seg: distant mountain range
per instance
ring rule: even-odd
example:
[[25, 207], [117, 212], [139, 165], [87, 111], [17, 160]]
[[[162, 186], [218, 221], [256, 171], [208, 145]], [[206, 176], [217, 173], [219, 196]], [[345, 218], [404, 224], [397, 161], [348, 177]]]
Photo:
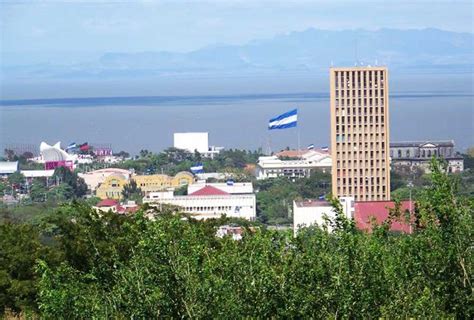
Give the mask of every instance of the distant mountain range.
[[474, 35], [470, 33], [459, 33], [434, 29], [410, 30], [382, 29], [374, 31], [360, 30], [332, 31], [315, 29], [310, 29], [300, 32], [294, 32], [269, 39], [255, 40], [243, 45], [216, 45], [185, 53], [167, 52], [151, 52], [129, 53], [112, 52], [106, 53], [96, 61], [65, 65], [45, 64], [22, 66], [3, 66], [3, 77], [52, 77], [56, 78], [125, 77], [159, 76], [165, 74], [226, 73], [308, 71], [323, 71], [332, 65], [351, 66], [356, 64], [371, 65], [386, 65], [393, 69], [406, 70], [412, 69], [433, 72], [472, 72], [474, 64]]

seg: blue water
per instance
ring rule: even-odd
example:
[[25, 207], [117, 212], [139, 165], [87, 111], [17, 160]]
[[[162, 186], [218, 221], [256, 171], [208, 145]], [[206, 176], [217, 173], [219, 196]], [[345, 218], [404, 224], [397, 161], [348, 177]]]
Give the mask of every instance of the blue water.
[[[178, 92], [163, 90], [157, 93], [174, 92], [168, 95], [128, 96], [120, 97], [117, 91], [115, 97], [87, 97], [83, 91], [75, 98], [62, 97], [56, 98], [31, 98], [26, 93], [24, 98], [0, 99], [0, 146], [2, 150], [6, 145], [29, 144], [38, 146], [42, 140], [52, 144], [60, 140], [64, 145], [73, 141], [112, 145], [115, 151], [125, 150], [134, 153], [144, 149], [158, 151], [172, 145], [172, 132], [207, 131], [210, 135], [210, 144], [229, 148], [264, 149], [279, 150], [287, 146], [296, 148], [299, 130], [301, 147], [313, 143], [318, 146], [329, 145], [329, 102], [326, 82], [319, 78], [313, 91], [286, 93], [281, 89], [311, 88], [305, 80], [300, 86], [294, 83], [255, 86], [247, 85], [219, 90], [209, 86], [199, 92], [182, 90]], [[461, 150], [474, 145], [474, 94], [472, 90], [472, 75], [450, 78], [442, 77], [428, 82], [422, 77], [413, 77], [406, 80], [397, 77], [391, 82], [390, 111], [391, 141], [453, 139]], [[298, 129], [292, 129], [268, 132], [267, 125], [269, 119], [294, 107], [299, 109]], [[133, 93], [124, 89], [123, 95]], [[268, 94], [261, 91], [268, 88]], [[235, 95], [234, 91], [244, 93]]]

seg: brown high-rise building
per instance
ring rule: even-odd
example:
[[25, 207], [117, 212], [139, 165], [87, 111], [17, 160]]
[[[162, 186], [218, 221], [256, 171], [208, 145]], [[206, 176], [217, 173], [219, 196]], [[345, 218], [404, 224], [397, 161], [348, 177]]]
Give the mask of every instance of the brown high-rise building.
[[334, 196], [341, 197], [353, 196], [356, 201], [390, 200], [389, 133], [388, 70], [384, 67], [353, 67], [349, 68], [330, 68], [331, 143], [332, 165], [332, 192]]

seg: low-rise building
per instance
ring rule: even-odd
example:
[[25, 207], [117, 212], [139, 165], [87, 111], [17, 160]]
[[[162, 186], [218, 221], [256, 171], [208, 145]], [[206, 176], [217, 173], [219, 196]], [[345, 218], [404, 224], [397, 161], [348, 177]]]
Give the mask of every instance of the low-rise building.
[[[325, 200], [305, 200], [301, 201], [293, 201], [293, 229], [295, 237], [298, 231], [298, 230], [305, 227], [316, 226], [323, 227], [321, 226], [327, 225], [329, 231], [333, 230], [330, 222], [336, 218], [336, 213], [330, 203]], [[350, 197], [339, 198], [345, 217], [348, 219], [352, 219], [354, 212], [354, 198]]]
[[419, 167], [428, 173], [430, 161], [433, 156], [443, 158], [448, 162], [448, 172], [462, 172], [464, 168], [464, 162], [463, 157], [458, 154], [455, 150], [455, 144], [453, 140], [447, 141], [420, 141], [398, 142], [390, 142], [390, 155], [393, 166], [402, 166]]
[[138, 188], [139, 188], [146, 194], [152, 192], [156, 192], [168, 189], [169, 188], [175, 188], [180, 187], [184, 185], [191, 185], [194, 181], [194, 177], [191, 173], [183, 171], [178, 173], [174, 176], [170, 176], [162, 174], [146, 175], [140, 175], [132, 176], [132, 180], [136, 182]]
[[119, 201], [114, 199], [105, 199], [103, 200], [102, 200], [94, 206], [93, 205], [93, 209], [104, 212], [112, 211], [113, 212], [117, 212], [117, 208], [119, 205]]
[[[380, 225], [389, 218], [390, 210], [395, 208], [395, 201], [362, 201], [355, 203], [354, 218], [357, 228], [366, 231], [371, 232], [374, 225]], [[411, 227], [409, 222], [410, 216], [414, 209], [414, 201], [401, 201], [400, 208], [401, 217], [392, 222], [390, 231], [408, 233], [412, 233]]]
[[4, 176], [4, 177], [16, 172], [19, 170], [19, 165], [18, 161], [0, 161], [0, 176]]
[[102, 199], [113, 199], [120, 200], [122, 197], [122, 192], [125, 185], [129, 183], [129, 177], [121, 174], [113, 174], [106, 177], [104, 181], [100, 184], [96, 191], [96, 196]]
[[274, 156], [267, 156], [259, 157], [256, 168], [256, 172], [255, 174], [257, 179], [263, 179], [281, 177], [283, 176], [292, 179], [305, 177], [309, 177], [313, 171], [318, 170], [325, 172], [330, 172], [332, 164], [331, 156], [326, 152], [319, 152], [314, 150], [310, 150], [301, 154], [300, 158], [291, 157], [289, 153], [280, 153], [280, 157], [276, 155]]
[[[357, 228], [371, 233], [373, 226], [383, 224], [389, 217], [390, 211], [394, 209], [396, 205], [394, 201], [359, 201], [355, 202], [353, 197], [341, 197], [340, 201], [344, 214], [347, 219], [353, 219]], [[293, 208], [293, 226], [295, 237], [299, 229], [310, 226], [319, 226], [328, 225], [328, 230], [331, 231], [331, 226], [326, 222], [333, 221], [336, 217], [335, 211], [329, 202], [317, 200], [306, 200], [302, 201], [294, 201]], [[414, 201], [401, 201], [400, 206], [400, 210], [401, 216], [393, 221], [391, 225], [390, 231], [397, 232], [411, 233], [412, 232], [409, 220], [414, 208]]]
[[[202, 188], [193, 192], [188, 192], [188, 196], [174, 196], [172, 191], [156, 192], [152, 192], [143, 198], [143, 202], [152, 205], [168, 204], [180, 207], [183, 212], [191, 214], [195, 219], [203, 219], [218, 218], [225, 214], [228, 217], [232, 217], [245, 219], [253, 221], [256, 217], [256, 199], [255, 194], [251, 193], [234, 194], [230, 193], [211, 185], [204, 185]], [[191, 184], [188, 188], [192, 187]]]
[[105, 199], [100, 201], [97, 205], [93, 206], [93, 208], [99, 211], [106, 212], [112, 211], [112, 212], [116, 213], [125, 214], [129, 214], [134, 213], [138, 211], [139, 207], [134, 201], [130, 201], [121, 204], [118, 200], [114, 199]]

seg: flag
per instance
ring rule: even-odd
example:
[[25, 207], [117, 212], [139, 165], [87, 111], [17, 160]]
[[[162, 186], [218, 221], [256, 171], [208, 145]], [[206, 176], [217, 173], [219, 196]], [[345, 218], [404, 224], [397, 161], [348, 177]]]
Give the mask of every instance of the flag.
[[69, 144], [66, 149], [67, 150], [76, 148], [77, 146], [75, 142], [73, 142]]
[[294, 127], [298, 126], [297, 125], [297, 109], [295, 109], [290, 111], [273, 118], [269, 121], [268, 129], [270, 130], [277, 129], [284, 129]]
[[314, 149], [315, 145], [314, 147], [314, 144], [309, 144], [311, 145], [308, 145], [307, 149], [310, 150]]
[[79, 147], [81, 151], [88, 151], [89, 149], [89, 147], [88, 142], [84, 142], [86, 143], [81, 144]]
[[230, 179], [226, 181], [226, 184], [229, 186], [233, 186], [234, 184], [234, 180], [232, 179]]
[[320, 148], [322, 149], [320, 150], [325, 151], [329, 151], [329, 147], [328, 146], [324, 146]]
[[203, 165], [202, 163], [198, 163], [196, 164], [190, 168], [191, 171], [196, 174], [197, 173], [202, 173], [204, 172]]

